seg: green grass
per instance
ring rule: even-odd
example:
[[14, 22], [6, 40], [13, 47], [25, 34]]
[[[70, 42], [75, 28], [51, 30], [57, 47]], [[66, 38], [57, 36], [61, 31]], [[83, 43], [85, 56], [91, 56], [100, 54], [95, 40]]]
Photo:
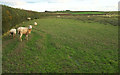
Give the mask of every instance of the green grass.
[[[52, 18], [47, 17], [49, 18], [44, 18], [30, 21], [19, 25], [23, 26], [27, 25], [32, 24], [36, 21], [38, 24], [38, 26], [34, 26], [32, 31], [30, 35], [29, 34], [29, 39], [28, 41], [24, 39], [23, 38], [23, 42], [18, 41], [18, 35], [15, 39], [11, 39], [7, 36], [3, 38], [3, 51], [2, 49], [3, 55], [3, 62], [2, 60], [3, 66], [2, 65], [3, 73], [67, 73], [113, 73], [118, 72], [118, 32], [118, 26], [108, 25], [101, 24], [96, 22], [89, 23], [73, 19], [65, 19], [50, 17]], [[26, 36], [22, 37], [25, 38], [25, 37]]]

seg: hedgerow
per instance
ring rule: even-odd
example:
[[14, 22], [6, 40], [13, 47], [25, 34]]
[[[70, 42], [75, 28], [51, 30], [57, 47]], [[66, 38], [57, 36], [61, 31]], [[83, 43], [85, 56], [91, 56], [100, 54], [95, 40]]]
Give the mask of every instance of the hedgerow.
[[10, 7], [3, 5], [2, 6], [2, 34], [3, 34], [9, 30], [13, 27], [17, 25], [15, 24], [18, 24], [24, 21], [27, 21], [27, 18], [30, 17], [32, 19], [38, 19], [42, 17], [48, 15], [46, 14], [45, 14], [38, 12], [26, 10], [15, 8]]

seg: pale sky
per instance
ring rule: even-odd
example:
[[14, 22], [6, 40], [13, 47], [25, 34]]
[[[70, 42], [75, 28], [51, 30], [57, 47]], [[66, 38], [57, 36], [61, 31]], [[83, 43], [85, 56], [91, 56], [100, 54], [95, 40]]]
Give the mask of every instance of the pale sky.
[[0, 0], [0, 4], [2, 4], [10, 6], [16, 8], [22, 8], [27, 10], [31, 10], [35, 11], [44, 12], [45, 10], [50, 11], [55, 11], [59, 10], [58, 11], [62, 10], [66, 10], [79, 11], [118, 11], [118, 3], [120, 0]]

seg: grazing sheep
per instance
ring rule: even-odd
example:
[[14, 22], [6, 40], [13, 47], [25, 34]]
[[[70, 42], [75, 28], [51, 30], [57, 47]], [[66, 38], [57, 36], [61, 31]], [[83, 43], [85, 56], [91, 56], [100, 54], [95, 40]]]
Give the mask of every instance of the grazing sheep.
[[37, 22], [34, 22], [34, 25], [37, 25]]
[[26, 39], [28, 40], [28, 34], [30, 34], [32, 29], [32, 25], [29, 25], [29, 27], [20, 27], [17, 29], [19, 36], [20, 34], [20, 39], [22, 42], [22, 36], [23, 34], [26, 35]]
[[89, 17], [91, 16], [86, 16]]
[[15, 36], [16, 34], [16, 29], [11, 29], [9, 32], [11, 37], [12, 35], [14, 39]]
[[59, 18], [60, 16], [61, 15], [56, 16]]
[[112, 16], [109, 15], [108, 17], [110, 18]]
[[31, 18], [29, 17], [26, 19], [31, 20]]

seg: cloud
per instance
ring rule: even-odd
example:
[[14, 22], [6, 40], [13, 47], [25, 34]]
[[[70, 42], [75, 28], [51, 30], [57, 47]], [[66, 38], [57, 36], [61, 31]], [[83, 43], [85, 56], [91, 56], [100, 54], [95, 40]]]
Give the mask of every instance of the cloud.
[[47, 3], [63, 3], [71, 1], [72, 0], [45, 0], [49, 2]]
[[0, 0], [0, 4], [4, 4], [9, 6], [20, 5], [25, 5], [27, 3], [25, 1], [21, 0]]
[[0, 0], [0, 4], [10, 5], [15, 8], [22, 8], [28, 10], [39, 11], [43, 11], [47, 10], [50, 11], [63, 10], [67, 10], [82, 11], [97, 11], [95, 10], [100, 11], [111, 11], [118, 10], [117, 4], [118, 6], [118, 0], [113, 0], [115, 1], [111, 0]]

